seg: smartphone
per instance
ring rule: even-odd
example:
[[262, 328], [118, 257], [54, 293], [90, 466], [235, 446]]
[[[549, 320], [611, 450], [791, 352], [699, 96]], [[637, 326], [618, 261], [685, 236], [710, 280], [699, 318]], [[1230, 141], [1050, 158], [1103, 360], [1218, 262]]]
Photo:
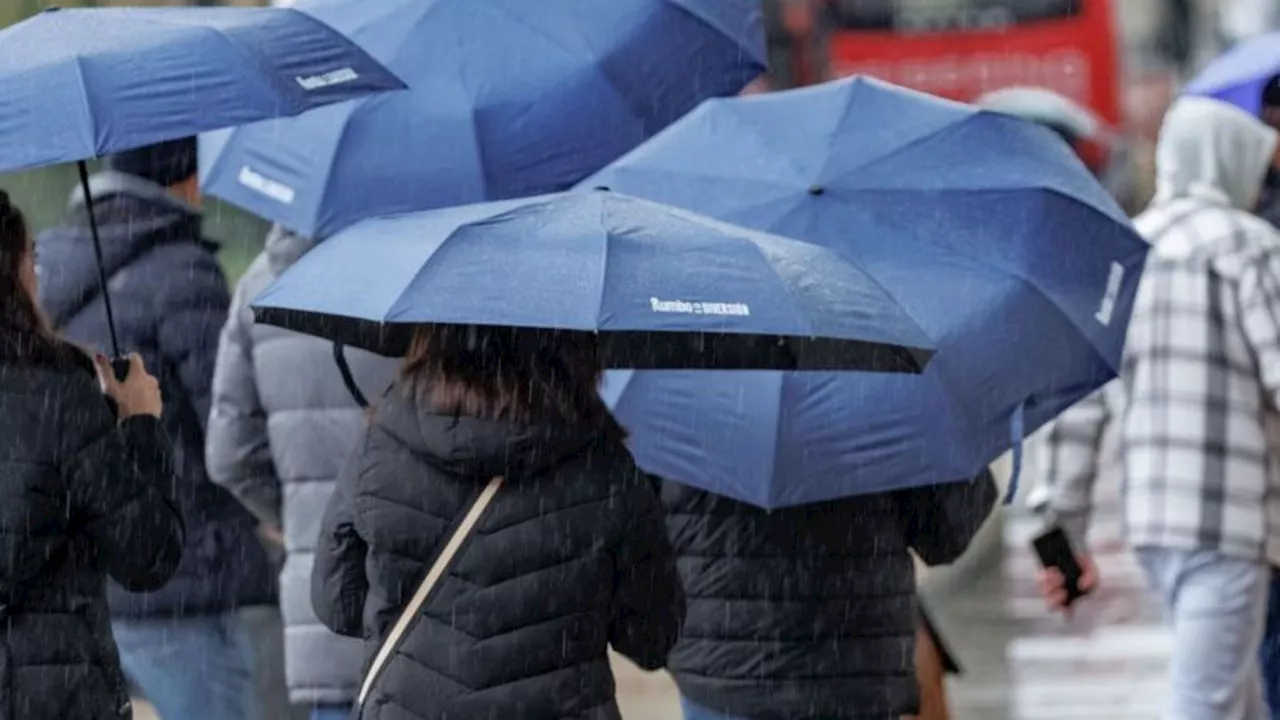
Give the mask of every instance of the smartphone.
[[1082, 575], [1082, 568], [1066, 534], [1060, 527], [1053, 527], [1033, 539], [1032, 544], [1044, 568], [1055, 568], [1062, 574], [1067, 595], [1065, 603], [1068, 607], [1088, 592], [1081, 589], [1080, 582]]

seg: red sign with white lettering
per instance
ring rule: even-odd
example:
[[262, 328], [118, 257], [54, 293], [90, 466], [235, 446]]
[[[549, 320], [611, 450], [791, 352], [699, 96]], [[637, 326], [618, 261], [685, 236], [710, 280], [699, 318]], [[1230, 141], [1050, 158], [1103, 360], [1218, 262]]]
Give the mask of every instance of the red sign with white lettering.
[[[900, 27], [859, 27], [855, 20], [829, 34], [830, 70], [833, 76], [864, 74], [951, 99], [970, 102], [986, 92], [1013, 86], [1037, 86], [1053, 90], [1088, 107], [1114, 128], [1122, 119], [1116, 42], [1110, 0], [1076, 0], [1068, 4], [1071, 9], [1056, 16], [1017, 19], [992, 27], [964, 27], [967, 16], [950, 21], [952, 29], [904, 29]], [[932, 27], [947, 27], [947, 18], [931, 18]]]

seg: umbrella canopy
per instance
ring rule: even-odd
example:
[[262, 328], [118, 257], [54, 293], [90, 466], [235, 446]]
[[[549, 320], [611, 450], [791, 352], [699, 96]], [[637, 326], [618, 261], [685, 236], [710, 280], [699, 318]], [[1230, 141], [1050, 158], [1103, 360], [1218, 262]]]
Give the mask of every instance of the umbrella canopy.
[[1018, 418], [1028, 433], [1116, 374], [1134, 294], [1147, 248], [1118, 207], [1064, 143], [1050, 131], [1029, 122], [857, 77], [772, 95], [711, 101], [582, 185], [604, 186], [826, 247], [858, 262], [905, 307], [939, 348], [923, 377], [859, 374], [827, 375], [634, 373], [611, 375], [605, 390], [631, 434], [632, 449], [642, 466], [657, 474], [768, 508], [868, 492], [971, 477], [1015, 442]]
[[375, 92], [405, 88], [402, 82], [355, 45], [327, 26], [296, 11], [275, 9], [166, 9], [122, 8], [67, 10], [54, 8], [0, 31], [0, 173], [55, 163], [77, 160], [82, 192], [85, 196], [116, 372], [122, 379], [130, 366], [119, 349], [85, 159], [191, 136], [203, 131], [306, 111]]
[[570, 193], [431, 211], [365, 221], [335, 235], [302, 258], [252, 303], [257, 320], [390, 355], [404, 354], [414, 325], [425, 323], [532, 328], [600, 333], [605, 362], [612, 367], [685, 367], [842, 368], [918, 372], [929, 356], [927, 338], [887, 293], [852, 263], [818, 247], [740, 228], [664, 205], [610, 193]]
[[0, 172], [86, 159], [230, 126], [298, 113], [376, 92], [404, 88], [403, 82], [354, 44], [316, 19], [293, 10], [256, 8], [106, 8], [49, 10], [0, 31]]
[[1261, 115], [1264, 91], [1269, 83], [1280, 73], [1280, 32], [1260, 35], [1240, 43], [1214, 60], [1185, 86], [1183, 93], [1214, 98], [1237, 106], [1255, 116]]
[[561, 191], [620, 156], [712, 95], [732, 95], [765, 70], [759, 0], [565, 0], [537, 4], [522, 0], [304, 0], [295, 6], [344, 32], [408, 81], [410, 92], [347, 104], [299, 118], [260, 124], [205, 138], [201, 149], [202, 185], [205, 191], [308, 236], [325, 237], [358, 220], [369, 217]]

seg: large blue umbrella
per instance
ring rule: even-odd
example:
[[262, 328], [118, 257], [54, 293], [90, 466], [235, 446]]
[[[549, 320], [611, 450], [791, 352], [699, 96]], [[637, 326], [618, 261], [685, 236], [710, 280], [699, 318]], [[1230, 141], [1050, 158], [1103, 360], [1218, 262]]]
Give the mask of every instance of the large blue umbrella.
[[1235, 105], [1256, 116], [1261, 114], [1263, 91], [1271, 80], [1280, 74], [1280, 33], [1268, 33], [1244, 41], [1211, 62], [1183, 89], [1186, 94], [1210, 97]]
[[304, 0], [295, 6], [344, 32], [408, 81], [410, 92], [356, 102], [299, 118], [265, 123], [205, 138], [201, 149], [202, 185], [206, 191], [306, 235], [324, 237], [362, 218], [565, 190], [652, 135], [710, 96], [734, 94], [764, 70], [759, 0], [441, 0]]
[[46, 11], [0, 31], [0, 172], [78, 160], [81, 183], [87, 201], [113, 352], [119, 352], [84, 160], [233, 125], [302, 112], [376, 92], [404, 88], [403, 82], [354, 44], [325, 24], [294, 10], [257, 8], [179, 9], [111, 8]]
[[390, 355], [403, 354], [415, 325], [426, 323], [580, 331], [600, 334], [605, 363], [612, 367], [733, 367], [855, 369], [917, 373], [930, 355], [928, 339], [889, 295], [854, 264], [819, 247], [737, 227], [668, 206], [610, 193], [569, 193], [475, 205], [367, 220], [335, 235], [302, 258], [252, 303], [257, 320]]
[[244, 8], [106, 8], [49, 10], [0, 31], [0, 172], [86, 159], [220, 128], [298, 113], [376, 92], [403, 88], [401, 81], [356, 45], [313, 17], [290, 9]]
[[769, 508], [874, 491], [971, 477], [1016, 441], [1116, 374], [1134, 293], [1147, 247], [1120, 209], [1056, 135], [1029, 122], [865, 79], [851, 79], [793, 91], [708, 103], [582, 185], [605, 186], [762, 230], [813, 242], [855, 259], [904, 306], [939, 348], [922, 377], [863, 374], [832, 375], [635, 373], [611, 375], [604, 392], [632, 433], [632, 448], [642, 466], [658, 474]]

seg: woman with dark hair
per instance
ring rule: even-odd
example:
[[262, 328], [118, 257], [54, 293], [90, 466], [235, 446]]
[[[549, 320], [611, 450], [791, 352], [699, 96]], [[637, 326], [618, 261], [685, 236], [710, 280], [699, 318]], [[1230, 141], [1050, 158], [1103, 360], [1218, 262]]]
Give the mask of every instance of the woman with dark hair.
[[173, 574], [180, 558], [185, 528], [172, 496], [174, 482], [170, 444], [157, 421], [163, 407], [157, 382], [134, 355], [125, 381], [116, 379], [106, 358], [91, 358], [51, 333], [36, 304], [37, 284], [30, 233], [21, 213], [0, 190], [0, 498], [0, 715], [0, 720], [97, 720], [131, 718], [131, 709], [110, 626], [106, 594], [106, 576], [137, 592], [159, 589]]
[[620, 718], [607, 651], [609, 645], [645, 669], [661, 668], [678, 635], [684, 605], [655, 481], [638, 470], [624, 445], [625, 433], [596, 394], [603, 370], [593, 335], [453, 326], [425, 326], [417, 330], [400, 375], [372, 415], [366, 434], [339, 481], [324, 516], [312, 577], [312, 601], [318, 617], [336, 633], [365, 638], [367, 670], [357, 713], [362, 718]]

